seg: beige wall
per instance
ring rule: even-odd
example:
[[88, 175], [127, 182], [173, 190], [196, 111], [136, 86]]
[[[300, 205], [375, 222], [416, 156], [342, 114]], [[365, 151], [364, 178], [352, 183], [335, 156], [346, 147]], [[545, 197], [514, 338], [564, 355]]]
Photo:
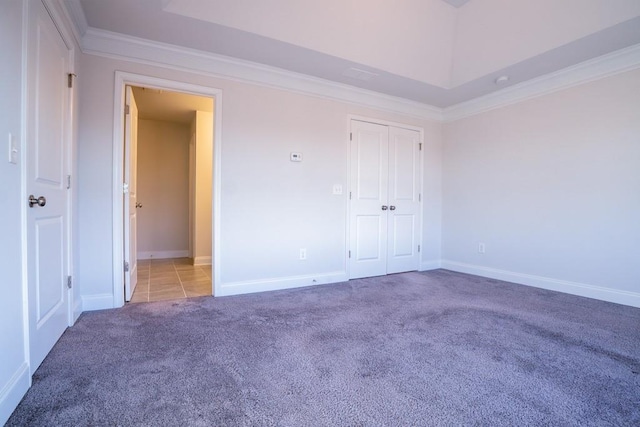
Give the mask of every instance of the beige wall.
[[213, 138], [214, 116], [211, 112], [196, 111], [193, 123], [191, 127], [193, 134], [191, 139], [195, 156], [191, 173], [194, 186], [193, 191], [193, 208], [192, 213], [193, 233], [192, 240], [193, 244], [192, 253], [194, 264], [199, 265], [211, 264], [212, 250], [212, 193], [213, 173], [212, 169], [213, 151]]
[[139, 123], [138, 150], [138, 202], [144, 206], [138, 210], [138, 255], [139, 259], [156, 258], [183, 257], [189, 256], [189, 188], [188, 183], [189, 175], [189, 147], [190, 131], [188, 125], [161, 121], [140, 119]]

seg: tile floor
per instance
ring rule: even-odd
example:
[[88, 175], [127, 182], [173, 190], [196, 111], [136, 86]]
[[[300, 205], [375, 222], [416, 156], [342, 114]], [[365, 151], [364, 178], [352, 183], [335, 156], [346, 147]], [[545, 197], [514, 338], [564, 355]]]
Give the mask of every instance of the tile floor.
[[138, 260], [137, 286], [130, 302], [135, 303], [187, 298], [201, 296], [210, 296], [212, 292], [211, 266], [193, 266], [189, 258]]

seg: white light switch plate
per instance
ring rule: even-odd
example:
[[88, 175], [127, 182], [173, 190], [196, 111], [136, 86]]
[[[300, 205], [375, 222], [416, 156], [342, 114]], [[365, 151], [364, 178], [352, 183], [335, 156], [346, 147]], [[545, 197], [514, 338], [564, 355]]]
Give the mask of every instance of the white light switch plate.
[[290, 160], [293, 162], [301, 162], [303, 158], [302, 155], [302, 153], [297, 152], [293, 152], [291, 153], [290, 154]]
[[336, 195], [341, 195], [343, 194], [343, 190], [342, 185], [338, 184], [335, 184], [333, 187], [333, 194]]

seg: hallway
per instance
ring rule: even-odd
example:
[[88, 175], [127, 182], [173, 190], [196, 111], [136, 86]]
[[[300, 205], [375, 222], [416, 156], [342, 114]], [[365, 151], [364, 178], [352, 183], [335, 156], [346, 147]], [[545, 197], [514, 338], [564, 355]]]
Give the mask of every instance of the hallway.
[[189, 258], [176, 258], [172, 259], [138, 260], [137, 286], [130, 302], [134, 303], [160, 301], [212, 295], [211, 265], [193, 266]]

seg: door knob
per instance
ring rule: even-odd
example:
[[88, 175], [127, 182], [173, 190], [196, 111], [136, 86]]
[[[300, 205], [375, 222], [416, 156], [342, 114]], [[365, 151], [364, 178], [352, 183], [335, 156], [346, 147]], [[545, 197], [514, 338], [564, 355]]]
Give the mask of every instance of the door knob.
[[388, 208], [392, 211], [396, 209], [396, 207], [392, 205]]
[[380, 208], [384, 211], [386, 211], [388, 208], [388, 206], [384, 205]]
[[32, 208], [36, 205], [43, 207], [46, 205], [46, 199], [43, 195], [37, 198], [33, 195], [30, 195], [29, 198], [28, 203], [30, 208]]

